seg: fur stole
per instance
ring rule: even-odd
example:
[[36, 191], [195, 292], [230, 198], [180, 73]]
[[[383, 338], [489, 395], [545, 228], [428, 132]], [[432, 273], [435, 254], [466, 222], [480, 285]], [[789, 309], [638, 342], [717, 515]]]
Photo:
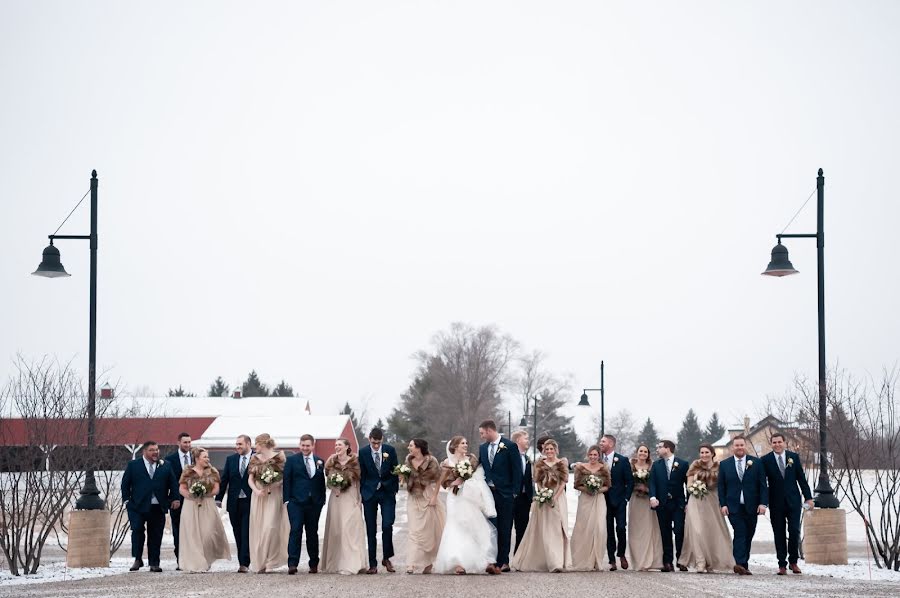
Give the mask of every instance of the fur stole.
[[688, 477], [693, 477], [694, 480], [698, 480], [706, 484], [707, 488], [711, 490], [716, 487], [719, 473], [719, 464], [716, 460], [709, 465], [704, 465], [702, 461], [698, 459], [691, 464], [687, 473]]

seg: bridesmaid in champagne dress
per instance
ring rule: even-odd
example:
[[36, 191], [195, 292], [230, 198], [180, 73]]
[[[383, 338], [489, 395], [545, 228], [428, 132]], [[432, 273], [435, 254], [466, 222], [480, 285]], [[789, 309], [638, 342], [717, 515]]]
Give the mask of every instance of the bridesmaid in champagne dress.
[[249, 466], [248, 482], [254, 493], [250, 511], [249, 542], [251, 561], [251, 568], [260, 574], [287, 565], [287, 546], [290, 528], [285, 505], [282, 499], [282, 486], [286, 455], [281, 451], [274, 451], [275, 443], [269, 434], [265, 433], [255, 437], [256, 451], [251, 458]]
[[343, 477], [345, 486], [328, 484], [331, 491], [327, 512], [321, 561], [323, 572], [347, 575], [363, 573], [368, 569], [367, 547], [365, 542], [366, 534], [362, 512], [360, 490], [360, 479], [361, 471], [358, 457], [352, 454], [350, 443], [347, 439], [339, 438], [335, 444], [335, 454], [328, 458], [325, 464], [326, 481], [338, 474]]
[[631, 460], [632, 471], [634, 479], [634, 490], [628, 506], [628, 559], [635, 570], [642, 571], [653, 569], [662, 569], [662, 561], [663, 557], [661, 535], [657, 515], [650, 507], [648, 482], [651, 464], [650, 449], [645, 445], [639, 445], [634, 456]]
[[709, 493], [701, 498], [690, 495], [686, 506], [684, 542], [681, 555], [677, 564], [696, 569], [698, 573], [711, 572], [718, 570], [732, 571], [735, 564], [730, 533], [720, 510], [717, 489], [719, 463], [714, 460], [714, 448], [708, 444], [704, 444], [700, 446], [700, 458], [693, 462], [688, 471], [687, 484], [689, 489], [694, 482], [699, 480], [705, 484]]
[[[573, 568], [582, 571], [602, 570], [607, 562], [607, 549], [606, 500], [604, 494], [610, 487], [610, 474], [606, 464], [600, 460], [601, 450], [599, 446], [591, 446], [587, 451], [588, 462], [574, 464], [574, 489], [579, 491], [578, 503], [576, 517], [571, 539]], [[588, 481], [592, 475], [602, 485], [598, 488], [588, 486]]]
[[405, 463], [411, 470], [406, 483], [408, 494], [407, 504], [408, 536], [407, 573], [412, 573], [417, 569], [421, 569], [423, 574], [431, 574], [438, 551], [446, 519], [445, 506], [438, 499], [440, 487], [438, 483], [441, 477], [441, 469], [437, 459], [428, 453], [428, 444], [425, 440], [416, 438], [410, 441], [408, 448], [409, 452]]
[[[184, 469], [180, 479], [179, 490], [185, 501], [181, 510], [179, 564], [182, 570], [190, 572], [207, 572], [214, 561], [220, 559], [230, 560], [230, 550], [224, 527], [214, 499], [219, 490], [220, 478], [218, 471], [210, 465], [208, 452], [204, 448], [196, 447], [191, 450], [194, 466]], [[199, 483], [206, 490], [200, 495], [196, 494], [191, 488]]]
[[524, 536], [510, 564], [511, 568], [521, 571], [538, 572], [561, 572], [569, 570], [572, 566], [571, 550], [569, 542], [567, 504], [565, 488], [568, 477], [568, 464], [566, 460], [558, 458], [558, 444], [554, 439], [547, 439], [543, 445], [543, 458], [535, 461], [534, 467], [534, 482], [538, 491], [549, 489], [553, 491], [552, 499], [548, 503], [541, 505], [536, 501], [532, 503], [529, 518], [529, 523]]

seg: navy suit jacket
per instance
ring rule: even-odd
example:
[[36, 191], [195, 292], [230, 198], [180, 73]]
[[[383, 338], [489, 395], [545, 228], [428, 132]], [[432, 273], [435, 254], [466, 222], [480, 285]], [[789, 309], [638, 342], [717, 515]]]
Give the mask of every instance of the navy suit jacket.
[[227, 494], [227, 502], [226, 507], [228, 512], [236, 511], [238, 507], [238, 501], [241, 490], [243, 490], [246, 498], [251, 500], [252, 494], [252, 490], [249, 484], [249, 468], [252, 457], [252, 452], [247, 454], [247, 467], [242, 477], [240, 473], [240, 461], [241, 455], [235, 453], [231, 455], [226, 459], [225, 466], [221, 474], [220, 488], [216, 498], [220, 503]]
[[533, 464], [530, 458], [526, 455], [525, 457], [526, 461], [525, 469], [523, 473], [521, 489], [517, 494], [520, 496], [525, 496], [530, 501], [533, 499], [534, 493], [533, 472], [532, 474]]
[[742, 490], [743, 492], [745, 510], [755, 513], [759, 505], [768, 506], [769, 497], [764, 468], [760, 459], [746, 454], [743, 480], [738, 476], [736, 460], [733, 456], [720, 462], [718, 480], [718, 495], [720, 507], [727, 506], [730, 514], [739, 514], [741, 505], [740, 500]]
[[382, 444], [379, 450], [382, 454], [388, 454], [386, 459], [383, 455], [380, 471], [376, 466], [370, 444], [360, 450], [358, 454], [361, 471], [361, 479], [360, 483], [362, 500], [367, 502], [374, 496], [380, 483], [385, 492], [395, 495], [399, 489], [399, 477], [393, 474], [393, 469], [399, 464], [396, 450], [391, 445]]
[[667, 476], [667, 470], [665, 460], [661, 458], [654, 462], [650, 469], [649, 488], [649, 496], [658, 499], [660, 508], [671, 502], [682, 508], [686, 505], [686, 497], [685, 493], [687, 472], [689, 465], [687, 461], [676, 456], [674, 459], [671, 474]]
[[285, 503], [291, 502], [301, 506], [316, 506], [321, 508], [326, 503], [324, 464], [320, 457], [314, 454], [312, 456], [315, 466], [314, 476], [310, 478], [302, 453], [298, 452], [287, 458], [285, 463], [283, 487], [283, 499]]
[[614, 452], [613, 457], [614, 461], [611, 470], [611, 488], [605, 493], [607, 504], [612, 506], [617, 507], [630, 500], [634, 486], [634, 480], [630, 461], [623, 455]]
[[171, 453], [165, 457], [165, 461], [170, 465], [174, 473], [177, 480], [179, 480], [183, 472], [183, 465], [181, 461], [181, 457], [180, 453], [177, 449], [175, 452]]
[[160, 462], [151, 480], [142, 456], [129, 462], [125, 469], [121, 482], [121, 492], [122, 500], [127, 503], [127, 509], [146, 514], [150, 510], [153, 496], [155, 496], [164, 513], [170, 508], [171, 501], [181, 499], [178, 487], [178, 481], [175, 477], [170, 465], [164, 460]]
[[[770, 505], [773, 510], [782, 510], [790, 508], [800, 508], [803, 500], [812, 500], [811, 491], [798, 454], [790, 451], [785, 451], [784, 457], [785, 461], [785, 473], [782, 477], [773, 451], [761, 457], [769, 487], [769, 495]], [[788, 464], [788, 459], [793, 462]]]
[[480, 445], [479, 452], [479, 460], [485, 472], [486, 482], [491, 485], [505, 498], [511, 498], [515, 496], [521, 491], [523, 474], [521, 464], [521, 456], [516, 444], [506, 438], [501, 436], [498, 441], [498, 445], [492, 465], [489, 460], [489, 447], [490, 443], [486, 442]]

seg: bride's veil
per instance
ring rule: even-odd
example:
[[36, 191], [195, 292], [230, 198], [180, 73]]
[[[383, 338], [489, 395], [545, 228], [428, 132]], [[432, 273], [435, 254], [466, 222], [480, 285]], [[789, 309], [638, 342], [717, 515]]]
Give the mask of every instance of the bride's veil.
[[447, 459], [448, 463], [452, 466], [456, 466], [456, 460], [454, 455], [450, 447], [452, 441], [448, 441], [446, 445], [446, 451]]

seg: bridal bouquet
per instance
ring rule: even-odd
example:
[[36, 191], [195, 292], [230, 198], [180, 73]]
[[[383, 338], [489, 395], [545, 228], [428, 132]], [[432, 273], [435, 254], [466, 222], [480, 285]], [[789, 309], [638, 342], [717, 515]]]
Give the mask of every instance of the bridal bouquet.
[[270, 466], [268, 466], [260, 475], [258, 481], [264, 485], [269, 486], [281, 480], [283, 476], [281, 472], [277, 470]]
[[691, 496], [702, 500], [705, 496], [709, 495], [709, 490], [705, 483], [699, 480], [695, 480], [688, 488], [688, 491]]
[[[192, 496], [197, 499], [201, 499], [207, 494], [208, 490], [205, 484], [199, 481], [196, 481], [190, 486], [189, 491]], [[202, 501], [198, 503], [198, 507], [202, 507]]]
[[554, 490], [549, 488], [541, 488], [535, 492], [533, 500], [535, 502], [540, 506], [548, 504], [552, 507], [554, 506], [553, 501], [554, 494]]
[[635, 483], [634, 490], [639, 496], [647, 496], [649, 493], [648, 483], [650, 475], [650, 469], [636, 468], [633, 471], [633, 475]]
[[464, 460], [459, 462], [455, 465], [454, 470], [456, 477], [461, 479], [464, 481], [469, 479], [473, 476], [475, 471], [471, 464], [470, 460]]
[[603, 488], [603, 481], [598, 475], [591, 474], [586, 478], [584, 483], [590, 495], [594, 495]]
[[401, 483], [407, 483], [412, 470], [408, 465], [404, 464], [399, 464], [393, 468], [392, 473], [400, 478]]
[[342, 490], [347, 488], [350, 484], [350, 480], [342, 474], [337, 472], [331, 474], [327, 477], [326, 482], [329, 487], [338, 489]]

